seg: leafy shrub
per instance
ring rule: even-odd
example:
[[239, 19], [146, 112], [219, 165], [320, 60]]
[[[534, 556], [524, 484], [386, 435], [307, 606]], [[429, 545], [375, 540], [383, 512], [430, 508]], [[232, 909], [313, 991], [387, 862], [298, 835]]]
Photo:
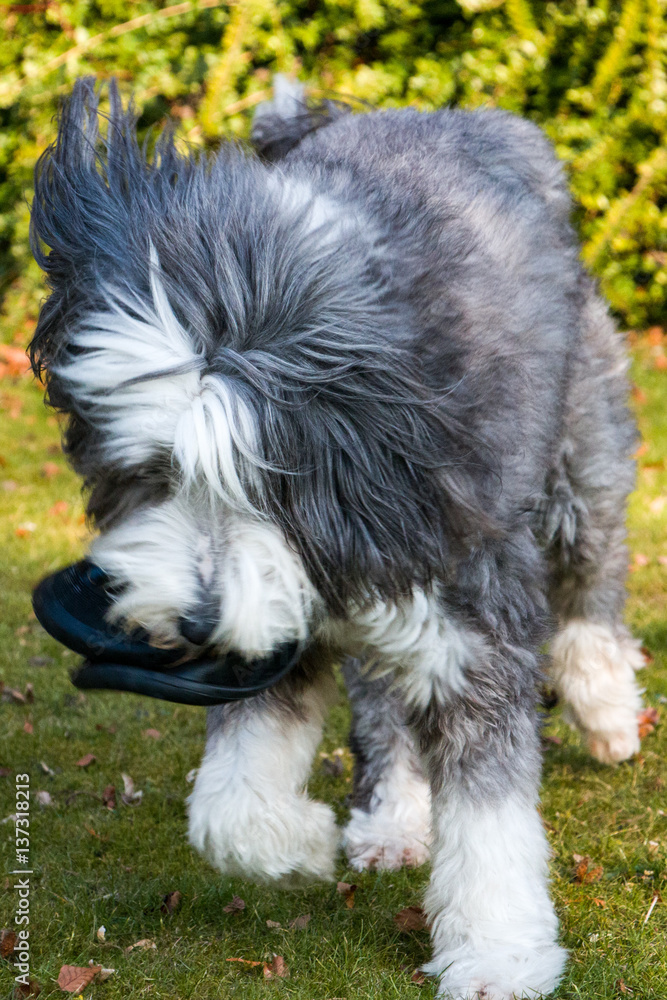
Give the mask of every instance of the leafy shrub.
[[135, 94], [144, 130], [171, 115], [179, 119], [184, 142], [210, 147], [224, 134], [245, 135], [254, 104], [269, 93], [271, 75], [277, 71], [299, 74], [316, 94], [323, 89], [347, 93], [383, 107], [406, 105], [430, 110], [452, 102], [464, 106], [497, 105], [531, 117], [546, 129], [568, 167], [586, 259], [623, 322], [634, 327], [664, 323], [667, 298], [667, 149], [666, 0], [532, 0], [238, 0], [234, 3], [204, 0], [164, 7], [150, 0], [47, 0], [7, 6], [0, 55], [0, 280], [6, 319], [18, 337], [34, 316], [43, 289], [26, 244], [33, 163], [54, 135], [53, 115], [76, 75], [93, 73], [101, 80], [115, 74]]

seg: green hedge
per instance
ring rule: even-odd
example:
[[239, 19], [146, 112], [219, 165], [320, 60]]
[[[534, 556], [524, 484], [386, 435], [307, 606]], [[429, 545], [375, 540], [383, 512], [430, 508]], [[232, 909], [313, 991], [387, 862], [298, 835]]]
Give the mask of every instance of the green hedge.
[[274, 71], [297, 73], [316, 92], [323, 88], [351, 94], [383, 107], [408, 104], [428, 110], [451, 102], [465, 106], [498, 105], [531, 117], [546, 129], [569, 169], [586, 259], [625, 325], [637, 327], [664, 323], [667, 300], [667, 0], [557, 0], [460, 0], [239, 0], [235, 3], [201, 0], [164, 7], [149, 0], [51, 0], [4, 7], [0, 41], [0, 288], [10, 329], [34, 316], [42, 288], [27, 248], [28, 209], [34, 160], [54, 135], [53, 114], [77, 74], [116, 75], [135, 94], [143, 129], [160, 122], [170, 113], [181, 120], [183, 138], [191, 144], [211, 146], [224, 134], [246, 134], [253, 106], [268, 90]]

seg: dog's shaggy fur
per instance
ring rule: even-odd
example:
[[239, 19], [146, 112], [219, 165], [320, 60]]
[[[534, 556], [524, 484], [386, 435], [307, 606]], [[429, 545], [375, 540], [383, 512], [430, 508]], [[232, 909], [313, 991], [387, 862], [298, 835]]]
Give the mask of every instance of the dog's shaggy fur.
[[95, 88], [83, 80], [62, 113], [57, 143], [39, 161], [32, 218], [33, 248], [52, 286], [32, 346], [35, 369], [46, 376], [50, 402], [70, 416], [64, 446], [88, 488], [88, 512], [100, 530], [90, 555], [118, 583], [117, 619], [146, 627], [162, 644], [193, 638], [255, 658], [289, 640], [303, 643], [305, 661], [280, 687], [253, 700], [211, 710], [206, 751], [189, 804], [191, 841], [220, 869], [260, 878], [331, 877], [339, 838], [332, 811], [303, 792], [333, 690], [329, 664], [342, 654], [353, 705], [355, 799], [343, 843], [353, 867], [393, 867], [433, 860], [427, 907], [434, 944], [429, 971], [440, 976], [443, 996], [496, 1000], [549, 993], [558, 982], [565, 961], [547, 888], [547, 845], [537, 809], [540, 762], [536, 689], [541, 678], [539, 651], [554, 621], [553, 681], [597, 758], [613, 762], [636, 752], [639, 651], [622, 622], [625, 571], [624, 506], [633, 482], [634, 427], [626, 409], [626, 361], [620, 339], [578, 257], [566, 188], [552, 150], [536, 127], [501, 111], [418, 113], [412, 110], [350, 115], [334, 103], [309, 112], [299, 88], [278, 80], [275, 101], [259, 109], [253, 131], [259, 157], [228, 143], [211, 158], [179, 155], [168, 133], [148, 157], [136, 144], [133, 112], [123, 110], [113, 85], [107, 133], [100, 137]]

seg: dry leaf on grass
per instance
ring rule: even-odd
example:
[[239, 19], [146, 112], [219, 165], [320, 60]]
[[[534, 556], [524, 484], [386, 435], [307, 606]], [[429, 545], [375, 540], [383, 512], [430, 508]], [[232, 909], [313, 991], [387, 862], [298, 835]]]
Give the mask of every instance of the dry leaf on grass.
[[29, 720], [25, 720], [23, 728], [24, 732], [30, 735], [34, 734], [33, 733], [33, 724]]
[[604, 899], [600, 898], [593, 898], [593, 903], [597, 906], [601, 908], [606, 908], [606, 902]]
[[270, 980], [278, 978], [289, 978], [289, 971], [282, 956], [274, 954], [272, 962], [263, 964], [263, 975], [265, 979]]
[[149, 728], [141, 732], [144, 738], [148, 738], [156, 740], [160, 740], [162, 735], [157, 729]]
[[100, 925], [96, 932], [96, 936], [99, 942], [106, 942], [106, 929], [104, 925]]
[[116, 808], [116, 790], [114, 785], [107, 785], [103, 791], [102, 798], [103, 803], [107, 809], [112, 810]]
[[76, 762], [76, 766], [86, 768], [96, 761], [96, 757], [93, 753], [88, 753]]
[[307, 913], [297, 917], [290, 921], [288, 926], [292, 929], [299, 930], [305, 929], [308, 925], [311, 919], [311, 913]]
[[125, 948], [125, 954], [128, 954], [136, 950], [157, 950], [157, 945], [152, 939], [142, 939]]
[[573, 854], [573, 859], [576, 865], [574, 879], [575, 883], [586, 884], [596, 882], [600, 880], [603, 874], [603, 869], [600, 865], [591, 869], [591, 858], [588, 856], [582, 856], [577, 854]]
[[641, 740], [654, 731], [660, 720], [660, 713], [655, 707], [647, 707], [638, 714], [639, 736]]
[[173, 890], [164, 896], [159, 910], [165, 915], [171, 915], [180, 905], [183, 896], [179, 890]]
[[239, 963], [245, 966], [251, 967], [255, 967], [262, 966], [266, 964], [261, 961], [248, 960], [238, 957], [233, 957], [229, 958], [226, 958], [225, 961]]
[[425, 982], [425, 975], [417, 968], [413, 973], [411, 977], [411, 982], [422, 986]]
[[245, 902], [241, 897], [234, 895], [230, 903], [223, 907], [223, 912], [230, 914], [238, 914], [245, 910], [246, 906]]
[[13, 996], [14, 1000], [22, 1000], [22, 998], [36, 997], [40, 995], [41, 991], [41, 987], [39, 983], [33, 979], [29, 979], [27, 984], [23, 983], [24, 982], [18, 983], [14, 986]]
[[282, 929], [282, 925], [279, 922], [267, 919], [266, 922], [266, 926], [270, 929]]
[[58, 977], [58, 985], [62, 991], [73, 993], [81, 993], [83, 989], [93, 981], [98, 972], [102, 972], [102, 966], [97, 965], [93, 965], [85, 967], [79, 967], [67, 965], [63, 965], [60, 970]]
[[8, 344], [2, 344], [0, 347], [0, 377], [7, 377], [16, 378], [31, 375], [30, 363], [26, 354], [22, 348], [13, 346]]
[[355, 893], [358, 887], [358, 884], [351, 884], [343, 882], [338, 882], [336, 888], [337, 892], [345, 897], [345, 901], [347, 908], [354, 908], [354, 901]]
[[0, 957], [3, 959], [9, 959], [13, 952], [16, 941], [16, 935], [13, 930], [4, 928], [0, 932]]
[[622, 979], [619, 979], [616, 984], [619, 990], [623, 994], [627, 994], [632, 995], [634, 991], [626, 985]]
[[50, 516], [61, 516], [67, 513], [69, 509], [69, 502], [61, 500], [54, 503], [50, 509], [46, 512]]
[[16, 689], [7, 688], [3, 688], [2, 693], [2, 702], [12, 702], [16, 704], [26, 704], [26, 697], [21, 692]]
[[394, 916], [394, 921], [398, 929], [403, 933], [408, 933], [423, 930], [427, 925], [425, 911], [419, 906], [413, 905], [403, 909]]

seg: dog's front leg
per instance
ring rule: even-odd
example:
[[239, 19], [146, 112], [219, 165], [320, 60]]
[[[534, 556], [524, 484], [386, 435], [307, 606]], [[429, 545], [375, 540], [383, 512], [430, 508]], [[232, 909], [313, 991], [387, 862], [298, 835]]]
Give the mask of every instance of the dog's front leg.
[[536, 713], [533, 707], [534, 660], [531, 653], [520, 654], [521, 661], [510, 662], [510, 653], [488, 652], [486, 662], [472, 665], [462, 692], [444, 699], [434, 694], [413, 711], [411, 720], [431, 785], [433, 812], [432, 876], [425, 903], [432, 931], [433, 957], [426, 971], [440, 977], [442, 997], [506, 1000], [549, 994], [557, 985], [567, 956], [557, 943], [557, 920], [547, 889], [548, 846], [537, 808], [540, 760]]
[[332, 810], [327, 805], [309, 799], [304, 790], [327, 710], [335, 698], [336, 688], [330, 669], [320, 671], [314, 680], [292, 675], [271, 691], [249, 700], [216, 707], [209, 711], [206, 750], [189, 803], [189, 841], [219, 870], [259, 880], [279, 879], [286, 883], [332, 877], [339, 836]]

